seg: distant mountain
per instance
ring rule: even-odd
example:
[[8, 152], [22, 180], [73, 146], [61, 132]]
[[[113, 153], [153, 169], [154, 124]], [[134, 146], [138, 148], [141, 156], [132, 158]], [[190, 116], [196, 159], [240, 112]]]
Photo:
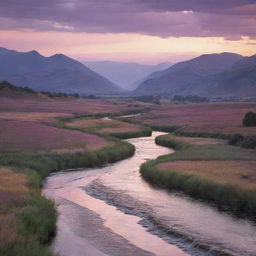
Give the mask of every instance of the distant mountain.
[[169, 68], [162, 71], [156, 72], [147, 77], [136, 89], [133, 93], [136, 95], [161, 95], [165, 94], [174, 95], [188, 95], [211, 96], [247, 96], [256, 95], [256, 82], [255, 78], [256, 74], [255, 56], [249, 57], [244, 57], [240, 55], [232, 53], [223, 53], [219, 54], [206, 54], [190, 60], [178, 63]]
[[25, 53], [6, 49], [0, 47], [0, 80], [6, 80], [18, 86], [27, 86], [38, 91], [44, 91], [68, 93], [78, 93], [82, 95], [95, 94], [114, 94], [118, 93], [122, 90], [116, 85], [79, 62], [62, 54], [56, 54], [49, 57], [45, 57], [41, 55], [36, 51], [25, 52]]
[[117, 84], [124, 89], [129, 90], [135, 89], [139, 82], [139, 81], [153, 72], [165, 69], [171, 66], [173, 63], [167, 62], [161, 63], [157, 65], [144, 65], [136, 63], [117, 62], [109, 61], [98, 61], [90, 62], [85, 61], [81, 63], [83, 63], [91, 69], [107, 78], [112, 82]]

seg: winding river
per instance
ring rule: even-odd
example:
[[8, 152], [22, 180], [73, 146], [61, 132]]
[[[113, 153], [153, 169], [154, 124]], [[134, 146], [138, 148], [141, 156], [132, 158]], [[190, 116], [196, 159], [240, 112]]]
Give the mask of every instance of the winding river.
[[143, 256], [153, 255], [166, 256], [205, 255], [210, 256], [219, 255], [256, 256], [256, 227], [255, 223], [245, 219], [239, 219], [208, 205], [194, 200], [179, 193], [169, 193], [163, 190], [152, 187], [140, 177], [139, 168], [141, 164], [147, 160], [157, 158], [158, 156], [171, 153], [171, 150], [154, 144], [155, 137], [164, 133], [154, 131], [151, 137], [134, 138], [127, 141], [135, 145], [137, 151], [133, 157], [101, 168], [58, 172], [49, 176], [45, 183], [43, 191], [44, 195], [55, 201], [59, 212], [57, 235], [51, 248], [61, 256], [101, 256], [105, 255], [114, 256]]

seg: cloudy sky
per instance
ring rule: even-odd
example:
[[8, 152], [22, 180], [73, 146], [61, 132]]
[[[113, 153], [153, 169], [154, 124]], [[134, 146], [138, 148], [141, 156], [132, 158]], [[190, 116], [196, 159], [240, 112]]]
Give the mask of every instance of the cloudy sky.
[[228, 51], [248, 55], [256, 54], [256, 0], [0, 0], [0, 46], [23, 51], [35, 49], [47, 56], [56, 53], [63, 53], [80, 60], [106, 60], [129, 61], [144, 63], [156, 63], [166, 61], [177, 61], [190, 58], [204, 53], [208, 53]]

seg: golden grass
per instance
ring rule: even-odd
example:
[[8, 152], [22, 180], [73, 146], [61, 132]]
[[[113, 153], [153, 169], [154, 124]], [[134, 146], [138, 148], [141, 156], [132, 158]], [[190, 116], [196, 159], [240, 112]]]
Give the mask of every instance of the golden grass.
[[10, 168], [6, 167], [1, 167], [0, 170], [0, 191], [2, 190], [7, 191], [14, 194], [21, 195], [26, 195], [28, 192], [27, 184], [27, 180], [25, 174], [13, 172]]
[[198, 177], [212, 181], [219, 184], [230, 184], [237, 185], [245, 189], [256, 189], [256, 161], [237, 161], [239, 160], [231, 161], [211, 161], [213, 160], [205, 161], [188, 161], [190, 160], [180, 161], [178, 160], [169, 162], [161, 163], [157, 165], [158, 168], [166, 170], [174, 170], [180, 173], [197, 175]]
[[11, 168], [5, 167], [0, 167], [0, 248], [8, 247], [10, 245], [16, 243], [22, 239], [17, 233], [15, 226], [16, 218], [14, 212], [16, 207], [23, 206], [29, 194], [29, 189], [27, 183], [27, 179], [25, 174], [20, 173], [16, 173], [11, 170]]

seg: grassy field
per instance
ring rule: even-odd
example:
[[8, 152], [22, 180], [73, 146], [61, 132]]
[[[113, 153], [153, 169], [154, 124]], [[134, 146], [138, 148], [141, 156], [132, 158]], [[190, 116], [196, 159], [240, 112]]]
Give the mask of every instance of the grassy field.
[[[44, 178], [48, 176], [50, 172], [64, 169], [86, 167], [94, 167], [123, 159], [132, 155], [136, 149], [131, 145], [116, 139], [150, 135], [152, 130], [141, 123], [165, 127], [185, 125], [184, 128], [197, 123], [215, 127], [213, 122], [226, 129], [230, 121], [233, 128], [239, 126], [243, 134], [248, 134], [240, 125], [243, 113], [250, 110], [254, 110], [255, 104], [251, 103], [235, 104], [215, 104], [203, 105], [199, 104], [185, 105], [167, 105], [161, 106], [150, 104], [145, 105], [132, 100], [114, 99], [76, 99], [71, 97], [63, 98], [50, 98], [40, 94], [32, 95], [27, 95], [17, 93], [12, 97], [5, 92], [0, 98], [0, 232], [0, 255], [41, 256], [53, 255], [48, 248], [49, 242], [56, 232], [56, 210], [54, 204], [41, 196], [40, 189]], [[187, 186], [182, 187], [177, 180], [178, 187], [173, 186], [173, 176], [178, 177], [197, 176], [200, 182], [203, 191], [192, 189], [189, 193], [209, 200], [218, 201], [215, 197], [205, 196], [202, 192], [206, 190], [205, 184], [211, 185], [208, 180], [206, 184], [203, 170], [207, 161], [211, 161], [212, 170], [227, 162], [226, 171], [233, 182], [231, 190], [228, 185], [227, 195], [231, 194], [243, 202], [244, 208], [251, 207], [249, 212], [253, 212], [256, 207], [251, 205], [254, 176], [253, 164], [256, 159], [255, 151], [229, 146], [222, 140], [176, 137], [170, 136], [156, 139], [158, 144], [177, 148], [177, 152], [170, 156], [166, 156], [142, 166], [142, 173], [145, 178], [154, 183], [166, 187], [186, 190]], [[109, 120], [103, 116], [121, 115], [140, 111], [145, 113], [132, 118], [140, 124], [129, 123], [119, 120]], [[193, 172], [200, 171], [200, 175], [191, 172], [191, 166], [197, 162], [198, 169], [192, 168]], [[220, 174], [212, 172], [212, 179]], [[218, 184], [215, 179], [214, 184], [220, 185], [226, 188], [226, 184]], [[249, 184], [247, 190], [240, 184]], [[169, 163], [177, 164], [173, 170]], [[145, 112], [145, 107], [150, 108], [150, 112]], [[246, 205], [245, 194], [249, 199]], [[255, 133], [253, 127], [249, 134]], [[240, 211], [243, 207], [235, 205]], [[232, 117], [226, 120], [230, 112]], [[193, 182], [189, 187], [196, 187]], [[227, 205], [227, 200], [220, 204]], [[228, 205], [234, 208], [234, 203]], [[222, 106], [225, 111], [221, 114]], [[215, 191], [215, 187], [209, 191]], [[236, 171], [232, 172], [234, 166]], [[244, 196], [241, 200], [240, 194]]]
[[45, 125], [33, 122], [19, 121], [0, 121], [0, 152], [52, 152], [56, 151], [63, 152], [65, 151], [76, 152], [87, 150], [95, 150], [100, 148], [111, 144], [111, 142], [101, 137], [92, 134], [75, 131], [67, 130]]
[[66, 127], [67, 126], [71, 128], [79, 129], [83, 131], [93, 133], [97, 133], [103, 135], [107, 135], [116, 137], [121, 139], [125, 139], [133, 137], [150, 136], [151, 134], [151, 129], [143, 126], [142, 125], [132, 124], [130, 123], [117, 120], [112, 120], [108, 118], [99, 118], [95, 119], [87, 118], [88, 119], [78, 118], [80, 119], [75, 119], [70, 122], [66, 123]]
[[[135, 148], [130, 144], [116, 140], [111, 142], [111, 144], [100, 148], [96, 150], [85, 150], [77, 152], [72, 152], [31, 153], [18, 152], [14, 153], [0, 153], [0, 178], [5, 177], [0, 184], [0, 203], [1, 207], [0, 222], [0, 229], [5, 233], [1, 240], [0, 255], [41, 256], [52, 255], [48, 249], [48, 243], [54, 235], [56, 230], [56, 212], [54, 204], [50, 201], [42, 197], [40, 190], [43, 179], [48, 176], [51, 172], [65, 169], [87, 167], [94, 167], [126, 158], [134, 154]], [[4, 231], [8, 228], [9, 233]]]
[[256, 103], [248, 103], [244, 102], [242, 103], [208, 103], [186, 104], [173, 104], [157, 106], [152, 106], [150, 111], [139, 116], [129, 118], [133, 121], [146, 124], [155, 127], [178, 127], [181, 132], [191, 133], [195, 132], [199, 134], [202, 133], [220, 133], [229, 135], [238, 133], [245, 136], [256, 136], [256, 127], [243, 127], [242, 120], [245, 114], [250, 111], [256, 111]]
[[[71, 119], [76, 116], [111, 115], [136, 112], [144, 109], [144, 106], [130, 100], [96, 100], [68, 98], [50, 98], [37, 94], [15, 93], [11, 96], [6, 92], [0, 95], [0, 214], [0, 255], [7, 256], [17, 255], [22, 256], [48, 256], [53, 255], [48, 248], [49, 242], [56, 233], [56, 220], [57, 216], [54, 204], [49, 200], [42, 197], [40, 191], [43, 179], [48, 176], [50, 172], [64, 169], [99, 166], [126, 158], [134, 154], [135, 149], [132, 145], [117, 139], [111, 139], [105, 135], [113, 131], [105, 131], [99, 136], [90, 132], [68, 129], [60, 125], [63, 119]], [[118, 127], [119, 130], [128, 131], [124, 123], [122, 127]], [[137, 132], [134, 125], [132, 132]]]
[[245, 213], [256, 217], [256, 150], [250, 149], [245, 149], [227, 145], [224, 140], [212, 139], [183, 137], [171, 135], [159, 136], [156, 140], [157, 144], [177, 149], [175, 153], [170, 155], [160, 157], [157, 159], [146, 163], [141, 166], [141, 172], [143, 177], [150, 182], [165, 188], [172, 189], [181, 190], [192, 196], [215, 202], [220, 207], [227, 208], [237, 213]]
[[132, 100], [112, 99], [87, 99], [65, 98], [44, 98], [46, 97], [25, 98], [23, 97], [15, 99], [15, 105], [13, 98], [5, 97], [1, 97], [0, 93], [0, 112], [33, 112], [56, 113], [60, 113], [80, 115], [107, 114], [116, 114], [137, 111], [141, 110], [145, 108], [145, 104], [140, 103]]
[[0, 112], [0, 120], [11, 121], [11, 120], [16, 121], [27, 121], [41, 123], [49, 125], [57, 125], [58, 121], [56, 118], [72, 117], [73, 116], [72, 114], [62, 113], [57, 113], [39, 112]]

